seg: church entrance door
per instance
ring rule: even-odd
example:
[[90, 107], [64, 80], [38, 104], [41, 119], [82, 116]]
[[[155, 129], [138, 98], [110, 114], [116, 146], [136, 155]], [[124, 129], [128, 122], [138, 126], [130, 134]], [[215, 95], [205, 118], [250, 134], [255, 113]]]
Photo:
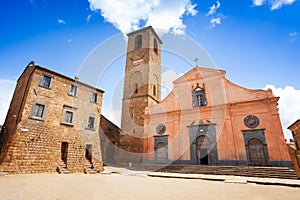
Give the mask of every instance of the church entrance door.
[[161, 142], [157, 144], [157, 150], [156, 157], [157, 161], [155, 162], [160, 163], [165, 163], [167, 159], [167, 152], [165, 143]]
[[267, 159], [265, 154], [264, 149], [262, 142], [258, 139], [256, 138], [252, 138], [254, 139], [250, 139], [248, 144], [249, 146], [250, 164], [250, 165], [259, 166], [263, 166], [267, 165]]
[[209, 155], [209, 151], [210, 143], [207, 137], [203, 136], [199, 136], [196, 141], [196, 146], [197, 164], [200, 165], [209, 165], [210, 163]]

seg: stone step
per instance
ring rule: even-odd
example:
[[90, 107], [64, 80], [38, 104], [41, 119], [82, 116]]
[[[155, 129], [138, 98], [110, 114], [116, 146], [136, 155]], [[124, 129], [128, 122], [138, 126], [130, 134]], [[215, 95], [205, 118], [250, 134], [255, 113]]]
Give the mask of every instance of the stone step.
[[283, 167], [282, 168], [278, 167], [259, 167], [247, 166], [243, 167], [221, 166], [192, 166], [174, 165], [170, 165], [156, 171], [158, 171], [180, 173], [204, 174], [226, 175], [243, 176], [257, 177], [268, 178], [274, 178], [293, 179], [297, 179], [297, 177], [295, 171], [289, 168]]
[[87, 174], [96, 174], [97, 173], [94, 169], [90, 169], [88, 168], [83, 171]]
[[70, 173], [68, 169], [67, 170], [67, 165], [66, 164], [63, 160], [59, 160], [61, 161], [59, 162], [57, 168], [57, 172], [61, 174], [69, 174]]
[[87, 160], [85, 162], [84, 173], [89, 174], [96, 174], [97, 173], [94, 169], [93, 165], [90, 160], [85, 159]]

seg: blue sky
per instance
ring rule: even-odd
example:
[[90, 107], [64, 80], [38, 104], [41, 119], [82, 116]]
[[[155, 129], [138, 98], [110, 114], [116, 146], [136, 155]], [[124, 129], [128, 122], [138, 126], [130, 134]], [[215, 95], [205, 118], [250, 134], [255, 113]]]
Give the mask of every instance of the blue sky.
[[[14, 85], [16, 80], [30, 61], [34, 60], [37, 64], [71, 77], [76, 75], [85, 59], [95, 47], [114, 35], [127, 32], [146, 25], [168, 29], [172, 32], [183, 33], [188, 37], [200, 44], [208, 53], [219, 68], [227, 71], [227, 78], [237, 84], [252, 89], [264, 89], [267, 85], [273, 89], [274, 94], [281, 96], [279, 107], [284, 128], [300, 117], [300, 108], [298, 104], [300, 97], [299, 67], [300, 59], [300, 1], [286, 0], [251, 0], [237, 1], [221, 0], [217, 1], [205, 0], [192, 1], [188, 0], [141, 0], [133, 1], [103, 0], [78, 0], [74, 1], [42, 0], [0, 0], [1, 29], [0, 52], [0, 107], [1, 111], [0, 124], [3, 123]], [[184, 73], [192, 69], [192, 60], [184, 66], [178, 66], [174, 63], [175, 70], [179, 73]], [[109, 84], [99, 83], [97, 86], [106, 91], [105, 95], [110, 96]], [[119, 58], [120, 72], [124, 72], [123, 58]], [[106, 115], [110, 115], [110, 110], [105, 107], [109, 100], [105, 99], [104, 108]]]

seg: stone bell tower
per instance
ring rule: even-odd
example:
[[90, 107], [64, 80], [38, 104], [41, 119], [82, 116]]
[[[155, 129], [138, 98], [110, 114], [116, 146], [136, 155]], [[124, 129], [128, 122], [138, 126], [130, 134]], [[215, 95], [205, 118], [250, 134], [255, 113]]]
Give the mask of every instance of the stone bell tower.
[[[144, 130], [143, 126], [144, 122], [143, 115], [146, 107], [156, 104], [161, 100], [161, 51], [160, 47], [162, 42], [152, 27], [150, 26], [127, 34], [128, 38], [128, 42], [126, 63], [124, 83], [124, 91], [123, 96], [121, 128], [125, 133], [138, 138], [142, 138]], [[142, 143], [140, 144], [133, 144], [139, 146], [135, 151], [142, 152]]]

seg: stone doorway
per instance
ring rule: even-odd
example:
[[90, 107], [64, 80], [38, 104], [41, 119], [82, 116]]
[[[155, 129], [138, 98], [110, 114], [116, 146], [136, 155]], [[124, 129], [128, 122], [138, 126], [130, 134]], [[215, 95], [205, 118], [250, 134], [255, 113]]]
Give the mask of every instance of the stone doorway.
[[66, 142], [62, 142], [61, 149], [61, 160], [65, 162], [66, 163], [67, 163], [68, 149], [68, 143]]
[[199, 120], [199, 126], [192, 122], [192, 125], [188, 126], [189, 130], [190, 146], [190, 164], [197, 165], [217, 165], [218, 163], [218, 155], [216, 137], [215, 123], [204, 124], [202, 120]]
[[168, 161], [168, 135], [155, 135], [154, 138], [154, 162], [157, 163], [167, 163]]
[[207, 137], [203, 136], [199, 136], [196, 141], [196, 151], [197, 161], [197, 165], [208, 165], [210, 164], [209, 153], [210, 143]]
[[86, 146], [85, 158], [91, 162], [92, 162], [92, 145], [88, 144]]
[[167, 160], [167, 155], [166, 144], [162, 142], [161, 142], [157, 144], [156, 157], [156, 162], [159, 163], [165, 163]]
[[248, 143], [249, 149], [250, 165], [257, 166], [266, 166], [267, 164], [267, 159], [265, 154], [263, 145], [261, 141], [259, 139], [253, 138], [254, 139], [250, 139]]
[[267, 144], [264, 131], [266, 130], [264, 129], [256, 129], [251, 130], [243, 130], [244, 139], [245, 145], [246, 150], [247, 162], [248, 165], [257, 166], [265, 166], [270, 165], [270, 160], [269, 158]]

